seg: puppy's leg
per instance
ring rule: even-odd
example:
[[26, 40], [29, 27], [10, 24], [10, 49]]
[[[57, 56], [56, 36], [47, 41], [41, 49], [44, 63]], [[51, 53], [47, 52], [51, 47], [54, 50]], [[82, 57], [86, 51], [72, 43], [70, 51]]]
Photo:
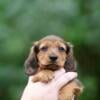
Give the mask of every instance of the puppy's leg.
[[73, 98], [79, 96], [82, 91], [83, 91], [83, 87], [81, 83], [77, 80], [76, 79], [72, 81], [62, 88], [59, 93], [59, 100], [76, 100]]
[[37, 81], [46, 83], [52, 80], [54, 76], [53, 72], [54, 73], [55, 72], [48, 70], [42, 70], [35, 75], [34, 76], [32, 80], [34, 82], [39, 82]]

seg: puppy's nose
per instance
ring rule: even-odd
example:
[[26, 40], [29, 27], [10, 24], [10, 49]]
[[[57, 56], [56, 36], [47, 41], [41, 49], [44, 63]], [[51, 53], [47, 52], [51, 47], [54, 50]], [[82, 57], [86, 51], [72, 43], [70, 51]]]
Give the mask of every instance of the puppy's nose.
[[51, 61], [56, 61], [58, 57], [56, 56], [49, 56], [49, 57]]

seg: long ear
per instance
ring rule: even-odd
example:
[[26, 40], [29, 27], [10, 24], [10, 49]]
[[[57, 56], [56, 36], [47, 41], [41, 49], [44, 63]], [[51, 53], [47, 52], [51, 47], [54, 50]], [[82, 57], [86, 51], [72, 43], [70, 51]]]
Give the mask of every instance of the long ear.
[[32, 75], [36, 73], [34, 72], [36, 72], [38, 67], [37, 62], [37, 56], [36, 58], [37, 50], [38, 48], [36, 44], [33, 44], [32, 49], [31, 47], [29, 55], [24, 64], [25, 68], [25, 73], [28, 75]]
[[74, 60], [73, 49], [73, 45], [71, 43], [67, 42], [66, 45], [67, 51], [66, 52], [67, 56], [64, 68], [65, 68], [66, 72], [71, 72], [72, 71], [76, 72], [77, 69], [76, 68], [77, 65], [75, 59]]

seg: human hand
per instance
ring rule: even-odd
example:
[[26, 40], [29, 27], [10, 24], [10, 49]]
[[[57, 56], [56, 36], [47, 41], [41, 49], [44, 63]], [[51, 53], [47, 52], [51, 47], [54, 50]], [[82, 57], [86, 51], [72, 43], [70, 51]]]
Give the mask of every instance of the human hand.
[[62, 87], [70, 81], [77, 77], [77, 73], [73, 72], [67, 72], [66, 74], [64, 69], [61, 69], [57, 71], [54, 73], [54, 78], [51, 82], [47, 83], [43, 83], [39, 82], [34, 83], [33, 84], [32, 79], [34, 76], [30, 76], [28, 82], [28, 83], [23, 93], [21, 100], [58, 100], [58, 94], [61, 87]]

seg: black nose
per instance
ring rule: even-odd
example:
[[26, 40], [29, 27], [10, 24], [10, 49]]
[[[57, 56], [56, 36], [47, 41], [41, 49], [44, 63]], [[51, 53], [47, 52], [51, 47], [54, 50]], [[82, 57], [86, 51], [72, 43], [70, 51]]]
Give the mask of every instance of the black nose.
[[49, 56], [49, 57], [51, 61], [56, 61], [58, 57], [56, 56]]

